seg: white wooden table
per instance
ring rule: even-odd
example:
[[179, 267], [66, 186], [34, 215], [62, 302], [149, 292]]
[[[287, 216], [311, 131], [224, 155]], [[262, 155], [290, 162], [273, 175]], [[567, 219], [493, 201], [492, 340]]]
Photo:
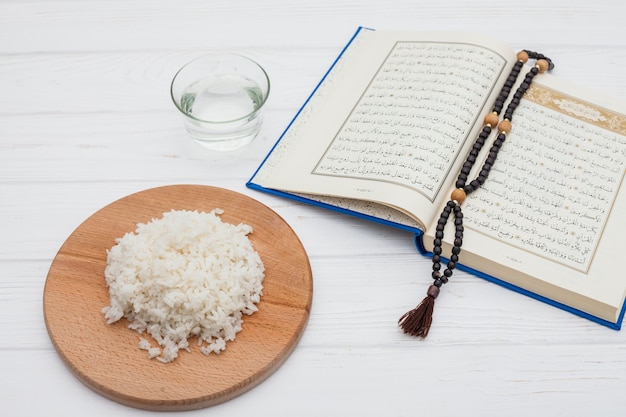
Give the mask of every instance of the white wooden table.
[[[398, 317], [420, 300], [430, 279], [430, 262], [418, 255], [409, 234], [245, 189], [245, 183], [359, 24], [379, 29], [468, 30], [496, 35], [516, 49], [534, 49], [549, 55], [556, 63], [555, 74], [626, 100], [626, 3], [611, 0], [439, 1], [401, 0], [231, 1], [99, 0], [1, 0], [0, 5], [0, 416], [137, 416], [149, 413], [115, 403], [93, 392], [70, 373], [51, 344], [43, 321], [42, 294], [48, 269], [61, 244], [84, 219], [107, 204], [130, 193], [162, 185], [188, 183], [214, 185], [247, 194], [274, 209], [295, 229], [309, 254], [314, 276], [314, 299], [309, 323], [297, 348], [280, 369], [251, 391], [220, 405], [185, 415], [236, 416], [250, 415], [303, 416], [457, 416], [461, 415], [516, 416], [620, 416], [626, 413], [626, 332], [614, 331], [458, 271], [438, 301], [431, 333], [424, 341], [405, 336], [396, 325]], [[273, 84], [262, 133], [252, 145], [233, 154], [212, 154], [191, 143], [170, 100], [168, 88], [173, 74], [184, 62], [209, 51], [235, 51], [253, 57], [265, 66]]]

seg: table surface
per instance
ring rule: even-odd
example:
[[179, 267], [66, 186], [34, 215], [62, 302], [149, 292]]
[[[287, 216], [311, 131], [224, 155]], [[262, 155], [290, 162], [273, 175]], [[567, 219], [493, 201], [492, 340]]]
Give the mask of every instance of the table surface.
[[[623, 415], [626, 404], [626, 332], [612, 330], [459, 271], [437, 303], [431, 334], [424, 341], [405, 336], [397, 326], [398, 317], [420, 300], [430, 276], [430, 261], [417, 253], [410, 234], [246, 189], [245, 183], [358, 26], [381, 29], [460, 30], [494, 34], [515, 49], [527, 48], [544, 52], [556, 61], [555, 75], [626, 100], [626, 3], [611, 0], [441, 1], [398, 0], [232, 1], [98, 0], [2, 0], [0, 6], [0, 403], [6, 416], [150, 415], [101, 397], [73, 376], [52, 346], [43, 320], [42, 299], [47, 272], [62, 243], [83, 220], [104, 206], [131, 193], [169, 184], [204, 184], [230, 189], [250, 196], [272, 208], [290, 224], [308, 252], [314, 277], [314, 298], [309, 323], [296, 349], [275, 373], [245, 394], [209, 409], [184, 412], [188, 415], [234, 416], [251, 415], [298, 416], [345, 415], [376, 416], [541, 415], [560, 416]], [[169, 82], [178, 68], [192, 58], [211, 51], [242, 52], [263, 64], [271, 77], [272, 89], [261, 134], [249, 147], [233, 153], [215, 154], [197, 147], [186, 134], [169, 97]]]

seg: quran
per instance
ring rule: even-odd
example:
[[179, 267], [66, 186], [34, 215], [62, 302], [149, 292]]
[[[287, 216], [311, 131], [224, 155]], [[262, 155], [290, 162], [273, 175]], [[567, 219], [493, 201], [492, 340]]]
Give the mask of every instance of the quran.
[[[516, 60], [516, 52], [498, 40], [476, 34], [440, 32], [384, 31], [359, 28], [293, 119], [246, 185], [251, 188], [413, 232], [418, 251], [431, 257], [437, 219], [455, 187], [456, 178], [494, 100]], [[614, 329], [620, 329], [625, 310], [626, 276], [621, 270], [621, 254], [626, 233], [626, 193], [623, 182], [626, 172], [626, 105], [614, 99], [586, 89], [547, 73], [536, 78], [518, 105], [513, 126], [486, 182], [463, 203], [464, 231], [462, 255], [458, 268]], [[443, 240], [443, 257], [449, 257], [454, 235], [453, 229]], [[487, 158], [485, 149], [478, 158]]]

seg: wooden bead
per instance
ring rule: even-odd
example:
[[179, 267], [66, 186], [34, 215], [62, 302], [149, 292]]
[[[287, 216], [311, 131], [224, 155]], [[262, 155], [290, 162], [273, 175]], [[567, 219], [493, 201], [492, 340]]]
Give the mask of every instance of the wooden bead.
[[518, 51], [517, 57], [518, 61], [525, 63], [528, 61], [529, 57], [526, 51], [521, 51], [519, 53]]
[[487, 115], [486, 115], [484, 119], [484, 121], [485, 125], [489, 125], [490, 127], [494, 127], [498, 125], [499, 118], [497, 114], [495, 113], [491, 113]]
[[461, 205], [464, 201], [466, 197], [466, 194], [464, 190], [460, 188], [456, 188], [452, 193], [451, 196], [451, 200], [456, 201], [458, 205]]
[[541, 59], [539, 60], [537, 60], [535, 65], [538, 69], [540, 73], [542, 73], [546, 72], [549, 68], [549, 64], [547, 60]]
[[510, 121], [506, 119], [505, 119], [501, 121], [498, 126], [499, 131], [508, 134], [511, 130], [512, 126]]
[[427, 296], [433, 298], [431, 299], [436, 299], [438, 296], [440, 292], [440, 288], [435, 285], [430, 285], [427, 291]]

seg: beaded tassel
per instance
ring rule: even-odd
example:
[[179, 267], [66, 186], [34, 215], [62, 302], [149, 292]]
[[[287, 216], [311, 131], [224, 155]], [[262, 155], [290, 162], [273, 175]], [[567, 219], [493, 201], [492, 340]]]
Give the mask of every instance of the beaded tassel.
[[[483, 129], [477, 138], [457, 178], [456, 188], [452, 193], [450, 199], [442, 211], [436, 227], [432, 260], [432, 277], [434, 281], [429, 287], [426, 296], [418, 306], [401, 316], [398, 323], [405, 333], [424, 338], [428, 335], [432, 321], [435, 300], [439, 295], [441, 286], [447, 283], [457, 265], [463, 240], [463, 215], [461, 206], [467, 196], [484, 184], [503, 144], [512, 127], [511, 121], [515, 110], [537, 74], [553, 69], [554, 65], [550, 59], [541, 54], [523, 49], [517, 56], [517, 61], [513, 67], [499, 95], [496, 99], [491, 113], [485, 117]], [[455, 235], [450, 257], [442, 274], [442, 245], [445, 227], [454, 212]], [[474, 165], [483, 146], [496, 126], [498, 134], [492, 145], [480, 171], [475, 179], [467, 183], [468, 177]], [[505, 111], [503, 120], [499, 122], [499, 116], [518, 77], [522, 68], [529, 58], [536, 59], [535, 66], [531, 68], [514, 94]]]

